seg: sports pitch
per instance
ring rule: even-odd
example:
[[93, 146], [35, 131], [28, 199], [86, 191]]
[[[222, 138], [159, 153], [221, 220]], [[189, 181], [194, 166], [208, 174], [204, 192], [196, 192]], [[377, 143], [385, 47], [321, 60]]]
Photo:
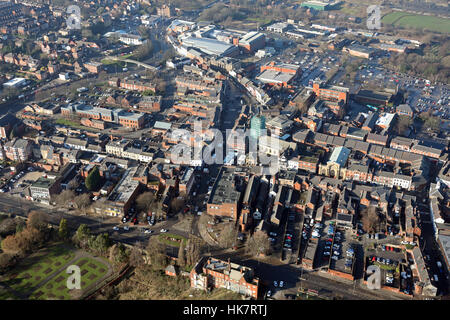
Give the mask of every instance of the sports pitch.
[[405, 12], [393, 12], [385, 15], [382, 19], [382, 23], [389, 24], [398, 25], [404, 27], [419, 29], [426, 29], [432, 31], [443, 33], [450, 33], [450, 19], [441, 18], [432, 16], [421, 15], [413, 14]]

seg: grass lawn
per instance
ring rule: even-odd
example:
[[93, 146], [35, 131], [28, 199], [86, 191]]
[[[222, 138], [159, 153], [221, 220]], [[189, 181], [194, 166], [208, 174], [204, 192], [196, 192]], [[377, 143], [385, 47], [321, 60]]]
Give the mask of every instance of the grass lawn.
[[0, 302], [1, 300], [16, 299], [16, 297], [6, 289], [0, 287]]
[[[181, 243], [182, 240], [185, 246], [187, 241], [185, 237], [179, 235], [168, 233], [163, 233], [158, 236], [160, 242], [161, 242], [168, 245], [173, 246], [179, 247]], [[172, 240], [175, 239], [177, 240]]]
[[57, 124], [73, 127], [80, 128], [86, 128], [79, 123], [78, 122], [67, 119], [59, 118], [61, 119], [58, 119], [54, 122]]
[[105, 65], [111, 65], [111, 66], [116, 64], [117, 65], [120, 67], [121, 67], [125, 66], [125, 62], [118, 60], [114, 60], [105, 58], [105, 59], [100, 60], [102, 61], [100, 62]]
[[[37, 290], [31, 295], [30, 299], [38, 299], [42, 300], [49, 299], [67, 300], [72, 298], [70, 291], [67, 287], [67, 280], [70, 275], [64, 270], [57, 275], [42, 287]], [[80, 266], [81, 276], [81, 290], [84, 290], [104, 277], [108, 271], [108, 267], [104, 264], [92, 258], [84, 257], [86, 258], [81, 258], [73, 264]]]
[[393, 12], [386, 15], [382, 17], [382, 23], [390, 24], [413, 28], [418, 29], [429, 29], [427, 30], [443, 33], [450, 33], [450, 19], [442, 18], [431, 16], [412, 14], [404, 12]]
[[69, 249], [66, 248], [61, 245], [56, 245], [42, 250], [37, 253], [32, 255], [19, 264], [19, 266], [7, 274], [6, 274], [4, 283], [6, 284], [14, 290], [21, 294], [27, 295], [36, 286], [70, 261], [74, 257], [74, 253]]

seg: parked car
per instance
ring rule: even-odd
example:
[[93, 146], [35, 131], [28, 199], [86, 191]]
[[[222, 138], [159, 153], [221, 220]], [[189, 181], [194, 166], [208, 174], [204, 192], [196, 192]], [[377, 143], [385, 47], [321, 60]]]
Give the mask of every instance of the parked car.
[[113, 229], [115, 231], [119, 231], [120, 230], [118, 226], [114, 226]]
[[163, 229], [160, 230], [161, 233], [167, 233], [168, 231], [168, 230], [163, 228]]

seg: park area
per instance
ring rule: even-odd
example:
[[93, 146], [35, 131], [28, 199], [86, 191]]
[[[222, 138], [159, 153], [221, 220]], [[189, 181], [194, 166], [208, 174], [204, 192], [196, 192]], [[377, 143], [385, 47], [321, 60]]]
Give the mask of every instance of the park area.
[[[63, 300], [76, 299], [81, 297], [93, 288], [102, 284], [109, 273], [110, 267], [108, 263], [100, 258], [96, 258], [85, 252], [60, 244], [58, 244], [42, 250], [26, 258], [15, 268], [0, 278], [0, 300], [9, 299], [35, 299], [44, 300], [48, 299]], [[66, 285], [67, 279], [70, 275], [66, 272], [68, 265], [76, 265], [80, 268], [81, 276], [81, 290], [69, 290]]]
[[387, 24], [391, 24], [395, 26], [399, 26], [409, 28], [420, 29], [438, 32], [443, 33], [448, 33], [450, 29], [450, 19], [436, 17], [432, 16], [413, 14], [405, 12], [392, 12], [385, 15], [382, 19], [382, 23]]

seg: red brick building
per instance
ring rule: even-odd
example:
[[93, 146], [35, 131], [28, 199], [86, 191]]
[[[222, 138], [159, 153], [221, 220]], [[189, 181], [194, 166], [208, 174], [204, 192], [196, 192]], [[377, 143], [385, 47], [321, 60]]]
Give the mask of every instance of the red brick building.
[[213, 288], [224, 288], [257, 300], [258, 297], [259, 285], [260, 283], [259, 278], [255, 277], [254, 269], [248, 267], [210, 257], [209, 258], [203, 257], [194, 267], [191, 271], [190, 278], [191, 288], [206, 290]]
[[348, 100], [349, 93], [349, 89], [348, 88], [333, 86], [328, 86], [322, 83], [317, 82], [313, 82], [313, 91], [318, 98], [323, 100], [330, 101], [342, 101], [346, 104]]

